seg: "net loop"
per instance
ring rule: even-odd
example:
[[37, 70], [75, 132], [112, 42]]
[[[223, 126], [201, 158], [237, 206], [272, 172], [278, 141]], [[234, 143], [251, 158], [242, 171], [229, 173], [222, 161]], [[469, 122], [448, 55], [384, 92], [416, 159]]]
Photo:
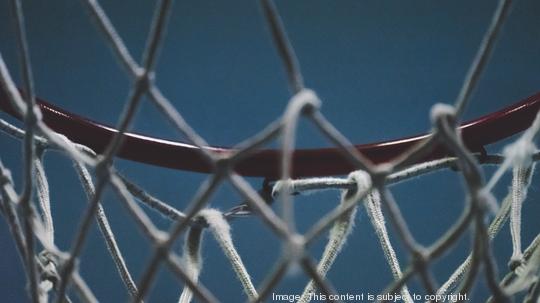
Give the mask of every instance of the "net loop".
[[534, 140], [540, 129], [540, 112], [538, 112], [530, 128], [525, 131], [517, 140], [507, 145], [503, 150], [504, 161], [493, 175], [486, 186], [490, 191], [500, 179], [505, 172], [511, 167], [515, 168], [521, 166], [526, 168], [531, 166], [533, 158], [537, 151], [536, 145], [534, 144]]
[[[357, 205], [346, 212], [337, 219], [332, 226], [329, 232], [329, 238], [322, 255], [317, 265], [317, 272], [321, 278], [325, 278], [332, 265], [344, 246], [354, 226], [354, 221], [357, 210]], [[371, 185], [371, 180], [369, 174], [364, 171], [359, 170], [349, 174], [348, 180], [352, 182], [356, 182], [357, 186], [355, 189], [342, 190], [340, 204], [336, 207], [341, 208], [347, 205], [356, 204], [361, 197], [360, 192], [368, 189]], [[304, 289], [297, 303], [306, 303], [311, 301], [316, 289], [315, 283], [312, 278]]]
[[343, 193], [347, 196], [347, 200], [353, 203], [357, 201], [362, 193], [370, 188], [371, 188], [372, 184], [371, 175], [366, 172], [362, 170], [356, 170], [358, 171], [351, 172], [348, 176], [348, 181], [354, 182], [356, 185], [355, 189], [351, 193], [351, 190], [347, 190]]
[[530, 166], [532, 159], [533, 154], [537, 151], [536, 145], [531, 141], [523, 137], [513, 143], [506, 146], [503, 151], [503, 154], [508, 160], [513, 167], [521, 165], [526, 166]]
[[[188, 273], [197, 282], [202, 268], [201, 247], [203, 230], [207, 229], [212, 233], [229, 261], [249, 300], [253, 300], [257, 299], [258, 295], [250, 276], [242, 260], [233, 243], [231, 233], [231, 228], [223, 213], [216, 209], [208, 208], [200, 211], [193, 219], [198, 222], [205, 225], [192, 226], [188, 233], [184, 246], [183, 260]], [[191, 301], [192, 295], [191, 287], [185, 286], [179, 299], [179, 303], [186, 303]]]

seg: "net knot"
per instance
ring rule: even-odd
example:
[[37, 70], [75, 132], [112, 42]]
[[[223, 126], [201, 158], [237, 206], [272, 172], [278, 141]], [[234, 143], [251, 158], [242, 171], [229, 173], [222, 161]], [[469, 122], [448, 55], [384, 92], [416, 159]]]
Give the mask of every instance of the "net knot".
[[416, 249], [412, 251], [411, 252], [411, 256], [412, 262], [414, 265], [414, 267], [420, 270], [425, 270], [427, 267], [430, 260], [428, 251], [424, 248], [420, 246]]
[[433, 123], [442, 117], [449, 117], [447, 116], [453, 117], [455, 114], [455, 109], [452, 105], [441, 103], [437, 103], [432, 106], [430, 113], [430, 119]]
[[137, 71], [135, 80], [136, 82], [136, 86], [138, 86], [139, 87], [141, 91], [148, 91], [154, 82], [155, 76], [154, 72], [147, 70], [141, 68]]
[[345, 193], [347, 200], [358, 200], [362, 194], [372, 186], [372, 182], [371, 177], [367, 172], [360, 170], [351, 172], [348, 176], [348, 181], [356, 183], [356, 188], [351, 190], [347, 190]]
[[301, 108], [302, 114], [307, 115], [311, 115], [315, 111], [319, 109], [321, 105], [321, 101], [313, 90], [307, 89], [303, 89], [294, 95], [290, 103], [296, 107], [297, 106]]
[[195, 220], [201, 223], [201, 226], [206, 228], [209, 227], [219, 230], [222, 232], [230, 232], [230, 226], [227, 222], [224, 216], [224, 213], [216, 209], [212, 208], [202, 209], [195, 217]]
[[299, 234], [292, 234], [288, 239], [287, 243], [285, 247], [286, 251], [285, 251], [289, 259], [293, 261], [297, 261], [303, 258], [305, 253], [305, 240], [303, 236]]
[[437, 103], [432, 106], [432, 107], [430, 111], [430, 120], [432, 124], [435, 124], [442, 119], [447, 119], [453, 123], [456, 112], [455, 107], [451, 105], [442, 103]]
[[521, 166], [528, 167], [532, 162], [532, 157], [536, 150], [535, 144], [531, 141], [524, 138], [521, 138], [513, 143], [506, 146], [503, 151], [504, 156], [508, 159], [513, 166]]
[[57, 270], [57, 266], [59, 261], [57, 256], [49, 251], [45, 250], [40, 252], [38, 256], [37, 260], [39, 264], [40, 276], [40, 287], [42, 291], [46, 293], [50, 291], [56, 284], [60, 280], [59, 275]]
[[385, 182], [387, 177], [391, 174], [393, 167], [391, 163], [382, 163], [377, 165], [370, 175], [371, 179], [371, 184], [376, 187], [384, 185]]

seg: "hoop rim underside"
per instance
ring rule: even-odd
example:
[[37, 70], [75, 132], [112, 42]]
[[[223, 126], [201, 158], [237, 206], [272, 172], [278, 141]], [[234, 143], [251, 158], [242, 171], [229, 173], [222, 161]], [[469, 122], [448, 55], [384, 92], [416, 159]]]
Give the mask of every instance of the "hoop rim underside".
[[[540, 91], [520, 101], [502, 109], [461, 124], [460, 129], [464, 143], [471, 152], [484, 152], [484, 146], [504, 139], [522, 131], [529, 127], [540, 108]], [[175, 169], [203, 173], [212, 173], [215, 169], [201, 154], [198, 147], [187, 143], [151, 137], [135, 133], [126, 133], [122, 146], [116, 155], [122, 158], [138, 162]], [[114, 135], [118, 132], [115, 128], [67, 111], [42, 99], [35, 99], [41, 110], [44, 123], [53, 130], [64, 135], [74, 142], [87, 146], [98, 153], [103, 153]], [[344, 175], [355, 169], [354, 165], [347, 160], [338, 148], [319, 148], [317, 149], [297, 149], [293, 152], [291, 176], [296, 178], [338, 175]], [[267, 179], [277, 179], [281, 175], [280, 166], [281, 151], [276, 149], [262, 149], [253, 153], [236, 164], [234, 170], [240, 175], [254, 177], [263, 177]], [[393, 140], [354, 145], [355, 149], [374, 163], [383, 163], [394, 159], [431, 135], [422, 134]], [[20, 120], [19, 115], [12, 105], [4, 91], [0, 88], [0, 109]], [[451, 155], [442, 145], [436, 144], [432, 151], [419, 161], [431, 160]], [[234, 150], [228, 147], [208, 146], [204, 149], [214, 152], [226, 154]]]

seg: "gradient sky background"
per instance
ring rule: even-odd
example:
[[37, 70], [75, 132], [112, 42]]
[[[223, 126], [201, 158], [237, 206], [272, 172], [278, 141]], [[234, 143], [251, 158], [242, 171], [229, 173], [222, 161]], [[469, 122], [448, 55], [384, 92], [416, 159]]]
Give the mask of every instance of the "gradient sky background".
[[[418, 133], [429, 129], [429, 108], [436, 102], [453, 102], [495, 7], [495, 1], [276, 1], [299, 58], [307, 87], [315, 90], [323, 101], [322, 113], [354, 143], [363, 143]], [[156, 82], [191, 125], [212, 145], [232, 145], [254, 134], [282, 114], [289, 97], [283, 70], [267, 32], [256, 1], [201, 1], [176, 1], [157, 70]], [[114, 58], [78, 1], [25, 1], [24, 5], [37, 94], [67, 109], [106, 123], [114, 124], [130, 90], [129, 79]], [[471, 118], [519, 100], [540, 90], [540, 2], [532, 0], [516, 1], [491, 62], [474, 96], [466, 117]], [[393, 192], [415, 236], [424, 244], [432, 243], [456, 220], [462, 209], [464, 196], [460, 176], [452, 171], [444, 171], [393, 187]], [[356, 229], [328, 276], [340, 293], [379, 292], [392, 277], [363, 208], [357, 216]], [[86, 202], [70, 162], [57, 153], [48, 153], [46, 165], [50, 183], [58, 247], [67, 250]], [[159, 197], [181, 209], [185, 207], [205, 176], [117, 160], [116, 165], [121, 171]], [[256, 284], [260, 284], [280, 254], [278, 239], [255, 218], [236, 220], [232, 225], [235, 242]], [[102, 302], [122, 302], [128, 299], [95, 226], [82, 257], [81, 272]], [[101, 3], [136, 58], [141, 58], [155, 1], [120, 0]], [[129, 265], [138, 281], [151, 252], [146, 240], [111, 193], [107, 192], [103, 202]], [[208, 234], [203, 248], [204, 266], [201, 281], [225, 302], [244, 302], [240, 286], [215, 241]], [[3, 302], [26, 302], [24, 275], [3, 217], [0, 224], [0, 290]], [[298, 198], [296, 204], [298, 229], [304, 231], [338, 202], [338, 193], [330, 192]], [[0, 3], [0, 52], [17, 80], [19, 75], [13, 23], [7, 0]], [[181, 140], [152, 106], [145, 102], [139, 112], [134, 130], [142, 133]], [[534, 180], [524, 211], [524, 243], [529, 243], [540, 228], [537, 215], [540, 211], [538, 182]], [[168, 271], [162, 270], [150, 297], [150, 302], [174, 302], [182, 289]], [[20, 185], [20, 144], [5, 135], [0, 135], [0, 158], [13, 172], [16, 183]], [[441, 283], [465, 255], [471, 240], [466, 236], [453, 252], [433, 267], [436, 276]], [[301, 122], [297, 145], [304, 147], [329, 145], [308, 123]], [[508, 228], [504, 228], [494, 246], [501, 270], [506, 273], [506, 263], [511, 253]], [[240, 198], [229, 186], [224, 186], [212, 202], [212, 206], [224, 210], [233, 206]], [[304, 276], [292, 274], [279, 285], [278, 293], [299, 293], [307, 280]], [[505, 195], [509, 178], [494, 191], [499, 199]], [[325, 241], [324, 235], [311, 251], [318, 257]], [[166, 228], [170, 222], [152, 214], [157, 225]], [[407, 260], [399, 243], [393, 238], [403, 265]], [[485, 290], [481, 285], [475, 293], [477, 300], [485, 298]], [[261, 180], [252, 179], [254, 186], [259, 186]], [[412, 290], [418, 290], [418, 284], [413, 281]], [[490, 151], [500, 150], [500, 146], [493, 146]]]

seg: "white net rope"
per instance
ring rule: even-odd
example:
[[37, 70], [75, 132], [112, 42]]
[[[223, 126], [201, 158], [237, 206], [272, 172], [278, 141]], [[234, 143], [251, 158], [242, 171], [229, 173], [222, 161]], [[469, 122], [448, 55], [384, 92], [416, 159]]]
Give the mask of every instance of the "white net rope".
[[[198, 278], [202, 268], [201, 245], [206, 230], [215, 238], [241, 284], [248, 301], [264, 302], [291, 266], [299, 266], [310, 279], [298, 301], [310, 302], [317, 289], [330, 302], [342, 301], [326, 276], [352, 231], [356, 214], [364, 205], [394, 279], [380, 294], [399, 294], [403, 302], [414, 302], [406, 284], [414, 277], [418, 277], [427, 294], [443, 296], [467, 294], [482, 274], [491, 293], [490, 302], [508, 302], [515, 294], [522, 293], [526, 302], [539, 302], [540, 235], [530, 243], [521, 242], [521, 207], [526, 198], [536, 162], [540, 157], [533, 142], [540, 128], [540, 118], [500, 155], [474, 155], [465, 148], [456, 127], [485, 65], [509, 8], [510, 1], [500, 1], [454, 106], [436, 104], [431, 111], [432, 137], [391, 163], [374, 165], [352, 148], [350, 142], [327, 121], [319, 110], [320, 101], [315, 92], [304, 87], [298, 63], [273, 3], [263, 0], [261, 5], [275, 44], [284, 64], [293, 95], [282, 117], [255, 136], [236, 146], [236, 152], [224, 157], [201, 148], [202, 157], [214, 164], [215, 170], [202, 184], [187, 208], [182, 211], [156, 198], [117, 172], [113, 159], [122, 142], [122, 134], [129, 130], [142, 97], [146, 96], [190, 143], [199, 147], [209, 145], [186, 122], [153, 81], [157, 55], [161, 46], [172, 4], [169, 0], [158, 1], [142, 62], [136, 62], [97, 0], [83, 1], [97, 28], [133, 81], [133, 87], [117, 126], [119, 133], [101, 156], [48, 128], [42, 121], [39, 109], [35, 104], [32, 75], [21, 0], [12, 0], [22, 66], [24, 97], [20, 93], [4, 61], [0, 56], [0, 81], [12, 104], [24, 117], [24, 129], [0, 119], [0, 130], [5, 134], [20, 139], [24, 147], [23, 184], [21, 189], [15, 188], [9, 169], [0, 162], [0, 208], [21, 256], [28, 281], [28, 289], [32, 302], [71, 302], [73, 293], [83, 302], [98, 302], [97, 298], [78, 271], [78, 264], [89, 230], [95, 219], [120, 277], [133, 301], [139, 302], [146, 298], [160, 265], [164, 264], [185, 286], [179, 293], [179, 302], [190, 302], [195, 298], [203, 302], [219, 302]], [[389, 188], [393, 184], [456, 166], [465, 181], [466, 202], [462, 214], [439, 240], [427, 247], [419, 244], [410, 230]], [[209, 207], [212, 194], [222, 182], [228, 182], [246, 199], [248, 207], [281, 239], [283, 246], [281, 257], [260, 286], [256, 287], [234, 244], [227, 214]], [[75, 239], [67, 251], [57, 247], [47, 179], [43, 164], [44, 154], [51, 150], [59, 151], [72, 160], [88, 199], [88, 206], [81, 218]], [[302, 117], [313, 123], [359, 169], [345, 178], [316, 178], [295, 180], [289, 179], [297, 122]], [[111, 188], [148, 240], [154, 252], [141, 277], [135, 279], [128, 268], [100, 201], [106, 188]], [[276, 137], [281, 137], [282, 179], [274, 184], [272, 195], [281, 204], [282, 214], [276, 214], [261, 195], [241, 176], [234, 172], [234, 166], [243, 158]], [[326, 214], [304, 234], [297, 233], [292, 206], [293, 193], [339, 189], [342, 198], [335, 208]], [[432, 278], [431, 264], [444, 254], [468, 231], [474, 240], [469, 255], [441, 287]], [[498, 275], [490, 242], [509, 219], [512, 241], [511, 271], [502, 278]], [[415, 160], [426, 154], [430, 147], [441, 142], [456, 156], [414, 165]], [[506, 171], [512, 171], [512, 180], [506, 197], [499, 203], [490, 192]], [[143, 203], [175, 222], [169, 231], [159, 230], [146, 213]], [[317, 238], [329, 230], [329, 239], [318, 262], [306, 250]], [[411, 257], [408, 264], [399, 261], [389, 235], [390, 228]], [[479, 165], [498, 165], [498, 169], [486, 183]], [[181, 257], [171, 247], [181, 235], [187, 235]]]

